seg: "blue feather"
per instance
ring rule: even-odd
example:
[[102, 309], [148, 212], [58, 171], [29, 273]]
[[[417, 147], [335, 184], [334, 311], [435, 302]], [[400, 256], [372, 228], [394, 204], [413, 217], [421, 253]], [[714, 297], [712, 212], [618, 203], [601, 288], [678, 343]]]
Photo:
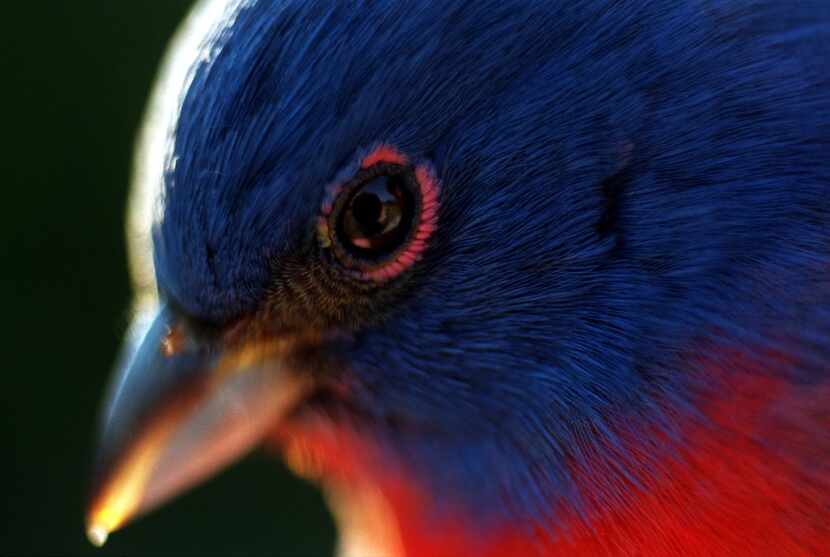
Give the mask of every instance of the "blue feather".
[[[688, 351], [713, 343], [753, 351], [790, 350], [799, 361], [793, 381], [827, 381], [830, 343], [830, 9], [825, 1], [559, 2], [445, 0], [433, 2], [252, 2], [218, 31], [196, 68], [182, 107], [165, 185], [163, 217], [155, 233], [157, 279], [164, 296], [197, 318], [222, 323], [257, 310], [267, 297], [280, 266], [306, 249], [328, 183], [354, 167], [364, 150], [381, 141], [432, 163], [442, 184], [439, 230], [403, 297], [382, 311], [384, 318], [356, 329], [346, 357], [358, 380], [355, 403], [374, 418], [376, 436], [408, 458], [437, 488], [458, 491], [477, 509], [501, 510], [505, 491], [511, 494], [509, 512], [551, 513], [558, 500], [583, 505], [570, 464], [618, 458], [632, 480], [683, 445], [677, 416], [692, 416], [714, 389]], [[622, 439], [658, 429], [678, 442], [634, 463]], [[631, 486], [619, 479], [598, 477], [598, 492], [613, 500]], [[393, 419], [418, 426], [405, 435], [389, 424]]]

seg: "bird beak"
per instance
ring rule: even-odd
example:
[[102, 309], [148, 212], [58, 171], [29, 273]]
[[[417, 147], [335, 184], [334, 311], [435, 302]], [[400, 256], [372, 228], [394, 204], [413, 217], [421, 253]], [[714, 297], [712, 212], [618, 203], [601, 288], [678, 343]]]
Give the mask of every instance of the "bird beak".
[[283, 364], [287, 340], [229, 340], [230, 334], [196, 335], [167, 307], [159, 312], [136, 349], [128, 345], [105, 402], [87, 517], [87, 533], [92, 543], [101, 546], [111, 532], [198, 482], [253, 448], [308, 390], [302, 375], [293, 373]]

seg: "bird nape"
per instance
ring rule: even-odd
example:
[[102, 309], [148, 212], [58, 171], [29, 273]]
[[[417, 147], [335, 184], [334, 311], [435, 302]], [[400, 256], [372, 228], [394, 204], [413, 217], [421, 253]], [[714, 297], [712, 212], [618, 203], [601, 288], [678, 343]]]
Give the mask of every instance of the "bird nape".
[[263, 442], [275, 444], [297, 472], [315, 478], [331, 496], [344, 554], [425, 555], [830, 555], [830, 12], [826, 1], [712, 0], [653, 2], [488, 0], [411, 2], [211, 1], [199, 7], [173, 51], [152, 108], [140, 152], [133, 251], [140, 293], [136, 319], [106, 405], [86, 523], [95, 542]]

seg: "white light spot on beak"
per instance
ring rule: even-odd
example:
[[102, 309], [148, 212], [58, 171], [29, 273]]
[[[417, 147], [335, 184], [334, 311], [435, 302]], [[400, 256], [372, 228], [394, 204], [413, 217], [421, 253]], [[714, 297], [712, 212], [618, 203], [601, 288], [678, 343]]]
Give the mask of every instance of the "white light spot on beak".
[[88, 528], [87, 532], [87, 536], [89, 540], [94, 546], [98, 547], [102, 547], [106, 543], [109, 533], [106, 528], [100, 525], [94, 524]]

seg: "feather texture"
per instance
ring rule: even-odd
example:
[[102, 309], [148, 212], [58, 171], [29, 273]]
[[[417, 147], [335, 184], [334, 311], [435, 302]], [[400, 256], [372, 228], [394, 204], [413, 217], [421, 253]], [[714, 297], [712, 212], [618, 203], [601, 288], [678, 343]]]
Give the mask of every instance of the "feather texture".
[[[257, 310], [267, 299], [284, 317], [295, 310], [287, 292], [311, 306], [327, 304], [311, 277], [322, 270], [304, 262], [313, 255], [314, 220], [331, 181], [348, 172], [380, 141], [422, 161], [429, 160], [442, 184], [438, 233], [392, 301], [371, 302], [372, 320], [345, 309], [327, 325], [349, 335], [339, 352], [351, 407], [359, 412], [337, 414], [338, 428], [355, 432], [407, 479], [387, 484], [417, 486], [417, 512], [408, 514], [410, 494], [389, 498], [396, 503], [405, 543], [413, 554], [473, 554], [452, 543], [455, 519], [461, 532], [458, 544], [475, 538], [514, 548], [529, 543], [554, 555], [827, 554], [830, 503], [830, 9], [825, 1], [617, 1], [247, 2], [205, 47], [212, 54], [193, 68], [193, 80], [183, 102], [165, 183], [163, 218], [155, 232], [157, 280], [164, 295], [199, 319], [221, 323]], [[477, 533], [509, 531], [503, 545]]]

